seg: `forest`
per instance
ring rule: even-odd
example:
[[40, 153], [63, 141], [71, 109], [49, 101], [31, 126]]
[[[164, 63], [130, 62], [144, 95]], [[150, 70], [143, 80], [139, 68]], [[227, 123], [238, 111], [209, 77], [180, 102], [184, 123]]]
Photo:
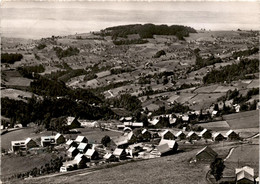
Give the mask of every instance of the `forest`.
[[184, 37], [188, 37], [190, 32], [191, 33], [196, 33], [195, 29], [190, 27], [179, 25], [174, 25], [170, 26], [164, 25], [144, 24], [145, 25], [138, 24], [134, 24], [130, 25], [126, 25], [113, 27], [106, 28], [106, 29], [101, 31], [101, 35], [104, 36], [112, 36], [112, 40], [116, 40], [118, 37], [127, 38], [127, 35], [134, 34], [140, 34], [138, 35], [142, 38], [141, 39], [149, 38], [153, 38], [154, 35], [172, 35], [177, 36], [178, 39], [183, 40], [184, 40]]
[[13, 64], [17, 61], [21, 61], [23, 59], [23, 55], [22, 54], [14, 53], [16, 54], [12, 53], [1, 53], [1, 63], [4, 63]]
[[203, 82], [206, 84], [222, 82], [228, 82], [228, 83], [235, 80], [243, 79], [247, 79], [247, 78], [246, 74], [250, 74], [259, 72], [259, 61], [258, 59], [254, 59], [250, 60], [246, 59], [245, 60], [241, 60], [239, 63], [226, 66], [223, 67], [219, 70], [214, 69], [205, 76], [203, 78]]

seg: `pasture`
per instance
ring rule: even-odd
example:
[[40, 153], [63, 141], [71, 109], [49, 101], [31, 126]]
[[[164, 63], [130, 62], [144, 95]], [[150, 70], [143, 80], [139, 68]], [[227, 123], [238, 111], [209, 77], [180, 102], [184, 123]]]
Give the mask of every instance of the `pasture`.
[[254, 110], [252, 111], [242, 112], [228, 115], [224, 115], [223, 117], [227, 122], [231, 128], [231, 129], [235, 129], [252, 128], [258, 128], [259, 126], [259, 110]]
[[235, 168], [237, 168], [247, 166], [254, 168], [256, 176], [257, 174], [258, 176], [259, 168], [259, 144], [255, 144], [257, 145], [241, 145], [235, 148], [232, 153], [231, 155], [225, 162], [226, 167], [224, 171], [224, 175], [228, 176], [232, 175], [231, 176], [235, 174]]
[[[196, 154], [199, 149], [194, 150], [189, 152], [182, 152], [174, 155], [153, 159], [141, 161], [132, 162], [118, 166], [110, 168], [100, 170], [84, 176], [66, 176], [66, 183], [105, 183], [109, 184], [126, 183], [163, 183], [167, 184], [170, 183], [195, 183], [206, 184], [207, 182], [205, 177], [208, 170], [208, 165], [201, 163], [189, 163], [189, 160]], [[29, 180], [23, 182], [26, 183], [30, 183], [34, 182], [41, 183], [59, 183], [64, 181], [64, 176], [59, 176], [57, 177], [31, 181]]]

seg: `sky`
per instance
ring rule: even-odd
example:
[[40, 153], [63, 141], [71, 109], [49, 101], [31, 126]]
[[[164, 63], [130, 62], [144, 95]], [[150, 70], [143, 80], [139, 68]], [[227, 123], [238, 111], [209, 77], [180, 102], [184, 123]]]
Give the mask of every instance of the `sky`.
[[43, 37], [48, 37], [54, 35], [65, 35], [79, 33], [84, 33], [92, 31], [98, 31], [107, 27], [119, 25], [141, 23], [141, 24], [148, 23], [173, 25], [174, 24], [191, 26], [197, 29], [225, 30], [248, 29], [259, 30], [259, 14], [260, 6], [258, 1], [248, 2], [241, 2], [237, 1], [233, 2], [205, 2], [192, 1], [186, 2], [180, 1], [176, 2], [172, 1], [168, 2], [156, 2], [152, 1], [138, 2], [131, 1], [127, 2], [91, 1], [72, 1], [66, 2], [56, 1], [42, 2], [30, 1], [23, 2], [9, 1], [5, 1], [1, 3], [1, 32], [2, 36], [13, 37], [32, 38], [37, 39]]

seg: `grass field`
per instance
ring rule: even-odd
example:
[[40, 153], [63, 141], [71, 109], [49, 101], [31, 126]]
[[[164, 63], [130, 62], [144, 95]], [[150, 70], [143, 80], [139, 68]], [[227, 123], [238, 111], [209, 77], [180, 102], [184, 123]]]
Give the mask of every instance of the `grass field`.
[[256, 176], [257, 174], [258, 176], [259, 168], [259, 144], [255, 145], [241, 145], [234, 149], [231, 155], [225, 162], [226, 168], [224, 171], [224, 175], [232, 176], [235, 172], [235, 168], [237, 168], [247, 166], [254, 168]]
[[[173, 183], [194, 183], [207, 184], [205, 177], [209, 167], [205, 164], [199, 163], [189, 163], [190, 158], [194, 156], [198, 150], [198, 149], [189, 152], [177, 153], [179, 154], [164, 157], [153, 159], [136, 162], [129, 163], [115, 167], [98, 171], [87, 175], [81, 176], [68, 176], [65, 181], [64, 177], [59, 177], [37, 180], [33, 180], [34, 183], [58, 183], [62, 182], [69, 183], [105, 183], [109, 184], [126, 183], [128, 184], [133, 183], [166, 183], [164, 184]], [[32, 181], [24, 181], [24, 183], [32, 183]]]
[[259, 79], [255, 79], [257, 80], [253, 80], [247, 87], [248, 88], [255, 88], [259, 87]]
[[36, 167], [40, 168], [39, 167], [43, 166], [47, 163], [52, 159], [57, 158], [57, 155], [55, 154], [46, 153], [42, 153], [38, 155], [28, 155], [24, 156], [12, 155], [6, 155], [2, 156], [1, 161], [1, 176], [6, 177], [13, 175], [11, 174], [22, 173], [26, 172]]
[[253, 110], [255, 111], [250, 111], [233, 114], [223, 116], [224, 118], [227, 122], [230, 125], [231, 129], [235, 129], [250, 128], [258, 128], [259, 126], [259, 110]]
[[229, 124], [225, 121], [215, 121], [217, 122], [213, 122], [205, 123], [197, 124], [197, 125], [202, 127], [205, 128], [212, 130], [217, 131], [229, 130], [230, 128]]
[[18, 97], [19, 95], [23, 97], [27, 97], [30, 98], [32, 97], [32, 93], [19, 90], [13, 89], [5, 89], [1, 90], [1, 98], [7, 97], [13, 99], [20, 100], [23, 98]]

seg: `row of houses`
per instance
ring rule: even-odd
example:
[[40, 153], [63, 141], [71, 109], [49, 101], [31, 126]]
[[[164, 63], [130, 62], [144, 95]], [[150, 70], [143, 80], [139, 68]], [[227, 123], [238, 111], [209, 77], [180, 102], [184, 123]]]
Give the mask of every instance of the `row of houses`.
[[[12, 141], [11, 142], [11, 150], [12, 152], [23, 151], [27, 150], [31, 148], [38, 147], [38, 145], [35, 140], [31, 139], [32, 138], [28, 138], [24, 140]], [[65, 142], [65, 138], [62, 134], [58, 133], [54, 136], [42, 136], [41, 139], [40, 144], [42, 147], [51, 146], [55, 146], [61, 144]]]

